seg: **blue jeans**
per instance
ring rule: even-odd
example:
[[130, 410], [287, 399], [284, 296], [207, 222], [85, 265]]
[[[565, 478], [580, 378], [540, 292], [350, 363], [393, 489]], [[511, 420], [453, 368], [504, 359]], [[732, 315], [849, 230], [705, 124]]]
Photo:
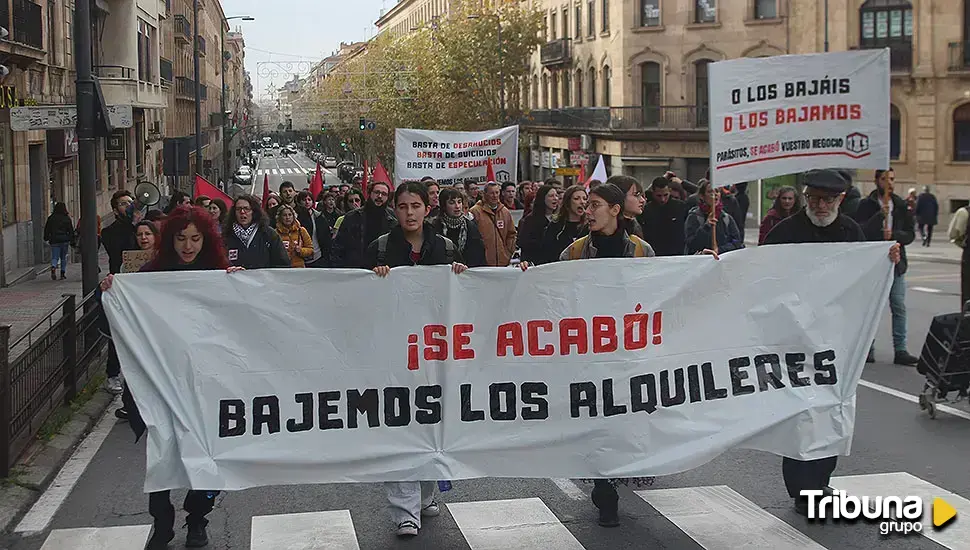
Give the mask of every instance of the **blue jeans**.
[[60, 262], [60, 271], [63, 275], [66, 271], [68, 260], [69, 243], [59, 243], [55, 244], [51, 244], [51, 269], [56, 269], [58, 266], [58, 262]]
[[[905, 301], [906, 290], [905, 275], [895, 275], [893, 281], [889, 294], [889, 298], [892, 321], [892, 334], [894, 351], [899, 352], [908, 351], [906, 346], [907, 326], [907, 317]], [[874, 341], [870, 349], [870, 355], [874, 352], [875, 343]]]

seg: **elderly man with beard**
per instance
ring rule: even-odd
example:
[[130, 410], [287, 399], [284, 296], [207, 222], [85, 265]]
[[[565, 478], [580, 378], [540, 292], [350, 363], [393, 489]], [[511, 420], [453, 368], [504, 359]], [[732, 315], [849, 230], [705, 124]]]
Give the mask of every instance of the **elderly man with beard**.
[[341, 268], [363, 268], [365, 264], [365, 252], [369, 244], [398, 225], [397, 218], [389, 208], [390, 186], [382, 182], [374, 182], [368, 187], [367, 200], [362, 207], [345, 214], [343, 220], [332, 242], [331, 255], [331, 266]]
[[[775, 244], [861, 242], [867, 240], [862, 228], [852, 219], [839, 213], [839, 208], [849, 184], [838, 172], [831, 170], [814, 170], [805, 174], [805, 186], [806, 208], [777, 224], [767, 235], [764, 245]], [[808, 500], [799, 494], [804, 490], [821, 490], [828, 495], [835, 493], [829, 485], [831, 476], [837, 464], [837, 455], [816, 460], [805, 461], [784, 457], [782, 467], [784, 480], [790, 497], [794, 499], [795, 511], [802, 515], [808, 515]], [[896, 243], [890, 248], [889, 258], [895, 265], [900, 260], [900, 246]]]

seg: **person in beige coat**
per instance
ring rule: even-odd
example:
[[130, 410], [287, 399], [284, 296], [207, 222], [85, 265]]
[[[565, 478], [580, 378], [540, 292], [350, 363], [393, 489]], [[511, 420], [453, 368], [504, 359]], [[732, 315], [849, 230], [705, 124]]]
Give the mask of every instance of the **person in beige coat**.
[[471, 213], [478, 227], [483, 239], [485, 248], [486, 265], [494, 267], [508, 267], [515, 250], [517, 233], [511, 213], [500, 201], [501, 193], [501, 185], [493, 181], [487, 183], [482, 194], [482, 200], [471, 209]]

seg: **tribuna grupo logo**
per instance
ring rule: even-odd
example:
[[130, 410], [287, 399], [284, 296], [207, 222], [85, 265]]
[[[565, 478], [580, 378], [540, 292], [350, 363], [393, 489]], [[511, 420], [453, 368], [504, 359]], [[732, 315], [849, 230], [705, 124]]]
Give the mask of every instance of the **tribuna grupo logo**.
[[[808, 500], [808, 518], [816, 520], [840, 520], [851, 522], [862, 520], [877, 524], [881, 535], [920, 533], [923, 529], [924, 503], [922, 497], [912, 496], [857, 496], [847, 495], [845, 491], [837, 490], [833, 493], [819, 490], [803, 490], [800, 494]], [[936, 497], [933, 502], [933, 525], [939, 529], [955, 517], [956, 511], [951, 505]]]

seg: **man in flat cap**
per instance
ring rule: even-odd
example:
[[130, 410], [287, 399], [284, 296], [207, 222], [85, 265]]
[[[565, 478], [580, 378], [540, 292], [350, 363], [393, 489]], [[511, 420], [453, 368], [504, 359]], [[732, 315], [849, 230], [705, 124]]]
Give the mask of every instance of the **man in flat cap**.
[[[848, 186], [846, 180], [835, 170], [811, 170], [804, 177], [806, 204], [804, 209], [777, 224], [766, 237], [764, 245], [775, 244], [861, 242], [867, 240], [862, 228], [852, 219], [838, 212]], [[837, 455], [820, 459], [804, 461], [785, 457], [782, 464], [783, 475], [790, 497], [794, 499], [795, 511], [802, 515], [808, 515], [808, 503], [806, 498], [799, 496], [802, 490], [823, 490], [827, 495], [834, 492], [829, 483], [837, 463]], [[894, 264], [898, 263], [900, 257], [899, 244], [891, 246], [889, 257]]]

